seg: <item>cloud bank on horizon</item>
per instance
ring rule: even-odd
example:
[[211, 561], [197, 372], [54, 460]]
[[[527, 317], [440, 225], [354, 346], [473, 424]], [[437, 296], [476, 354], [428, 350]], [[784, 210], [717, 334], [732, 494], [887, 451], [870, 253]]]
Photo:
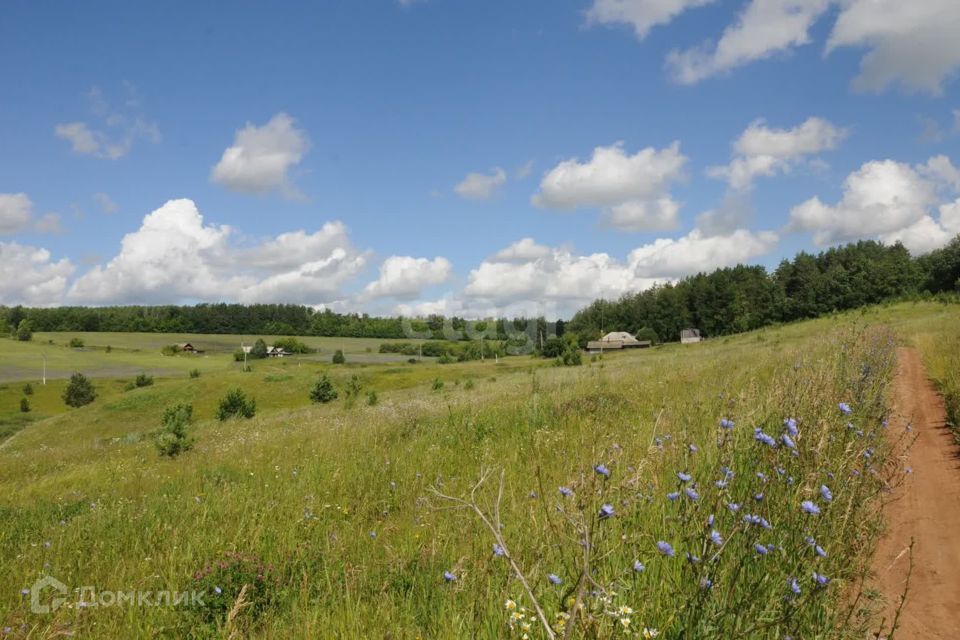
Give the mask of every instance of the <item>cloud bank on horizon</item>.
[[[342, 81], [356, 93], [302, 88], [278, 58], [272, 61], [284, 83], [257, 92], [250, 113], [230, 95], [240, 84], [218, 79], [205, 97], [225, 114], [196, 118], [156, 90], [165, 80], [147, 73], [133, 85], [115, 70], [123, 88], [111, 93], [93, 70], [83, 91], [63, 92], [52, 82], [38, 90], [71, 107], [20, 115], [0, 106], [0, 135], [11, 134], [10, 150], [0, 157], [0, 305], [166, 304], [217, 301], [298, 303], [342, 311], [413, 315], [440, 313], [474, 317], [518, 313], [565, 317], [590, 302], [740, 263], [772, 263], [791, 253], [865, 239], [901, 243], [917, 256], [943, 246], [960, 233], [960, 97], [956, 81], [960, 65], [960, 3], [947, 0], [745, 0], [732, 10], [712, 0], [583, 0], [581, 10], [519, 16], [516, 30], [543, 22], [538, 48], [579, 48], [560, 88], [553, 64], [545, 59], [505, 67], [494, 62], [496, 38], [490, 34], [489, 68], [471, 53], [431, 48], [433, 40], [419, 36], [428, 55], [447, 52], [450, 64], [472, 64], [472, 76], [436, 88], [367, 83], [360, 74]], [[401, 0], [378, 10], [386, 24], [399, 9], [401, 22], [383, 29], [462, 29], [466, 39], [471, 20], [437, 0]], [[660, 62], [636, 72], [641, 80], [596, 64], [611, 52]], [[395, 57], [407, 82], [420, 81], [425, 71], [386, 44], [370, 58]], [[767, 88], [778, 68], [789, 70], [798, 86], [792, 97], [779, 98], [789, 88]], [[40, 18], [18, 15], [27, 36]], [[231, 61], [207, 49], [211, 61], [232, 70]], [[548, 103], [558, 114], [523, 113]], [[14, 96], [27, 111], [36, 94]], [[609, 101], [612, 94], [633, 98], [627, 105]], [[321, 65], [326, 50], [308, 48]], [[892, 131], [917, 125], [909, 137]], [[555, 96], [544, 104], [531, 91]]]

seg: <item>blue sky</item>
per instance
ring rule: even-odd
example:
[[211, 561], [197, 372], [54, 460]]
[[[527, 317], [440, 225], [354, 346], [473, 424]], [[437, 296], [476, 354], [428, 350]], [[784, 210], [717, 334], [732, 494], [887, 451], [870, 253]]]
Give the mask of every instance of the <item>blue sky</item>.
[[960, 96], [958, 92], [960, 5], [953, 0], [557, 0], [538, 2], [451, 0], [332, 0], [324, 2], [238, 3], [62, 3], [0, 2], [0, 304], [180, 303], [204, 300], [285, 301], [376, 313], [447, 312], [471, 316], [524, 311], [563, 317], [587, 302], [737, 262], [775, 265], [786, 256], [864, 237], [903, 242], [915, 253], [929, 252], [960, 231]]

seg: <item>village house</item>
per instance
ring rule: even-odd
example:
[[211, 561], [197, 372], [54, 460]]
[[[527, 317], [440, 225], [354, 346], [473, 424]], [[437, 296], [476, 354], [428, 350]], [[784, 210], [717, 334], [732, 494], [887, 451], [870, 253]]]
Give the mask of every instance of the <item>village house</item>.
[[698, 343], [702, 341], [702, 338], [699, 330], [694, 328], [689, 328], [681, 331], [681, 343], [683, 344]]
[[651, 341], [647, 340], [641, 341], [628, 332], [610, 332], [597, 341], [590, 341], [587, 345], [587, 350], [592, 353], [597, 353], [610, 350], [618, 350], [636, 348], [648, 348], [652, 346]]

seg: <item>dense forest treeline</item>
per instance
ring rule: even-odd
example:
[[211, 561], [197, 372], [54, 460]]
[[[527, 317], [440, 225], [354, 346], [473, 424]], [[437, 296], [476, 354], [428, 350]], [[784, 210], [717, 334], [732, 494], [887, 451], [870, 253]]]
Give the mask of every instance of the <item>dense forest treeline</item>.
[[623, 296], [616, 301], [598, 300], [576, 314], [567, 325], [567, 331], [591, 338], [605, 331], [655, 332], [660, 341], [676, 341], [684, 328], [697, 328], [706, 336], [717, 336], [752, 330], [775, 323], [809, 318], [902, 297], [928, 293], [933, 294], [960, 291], [960, 239], [959, 235], [943, 248], [914, 259], [900, 243], [887, 246], [873, 241], [864, 241], [827, 250], [816, 255], [801, 252], [791, 260], [785, 260], [770, 274], [761, 266], [739, 266], [721, 269]]
[[761, 266], [739, 266], [716, 270], [620, 297], [617, 301], [598, 300], [576, 313], [570, 322], [549, 323], [542, 317], [474, 321], [433, 315], [424, 318], [374, 317], [364, 314], [342, 314], [293, 304], [201, 304], [190, 306], [55, 307], [51, 308], [0, 307], [0, 325], [16, 329], [25, 319], [32, 331], [144, 332], [353, 337], [394, 339], [411, 338], [462, 340], [483, 337], [514, 343], [527, 339], [540, 348], [547, 336], [574, 333], [582, 343], [607, 331], [624, 330], [665, 341], [678, 340], [681, 329], [695, 327], [708, 337], [753, 330], [773, 323], [808, 318], [910, 295], [960, 291], [960, 235], [943, 248], [914, 259], [901, 244], [887, 245], [867, 240], [812, 255], [804, 252], [782, 262], [772, 274]]

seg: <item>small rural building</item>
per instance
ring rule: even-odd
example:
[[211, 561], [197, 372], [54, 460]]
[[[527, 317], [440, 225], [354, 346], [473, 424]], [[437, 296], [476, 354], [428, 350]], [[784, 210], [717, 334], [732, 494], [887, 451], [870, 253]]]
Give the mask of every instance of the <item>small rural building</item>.
[[649, 341], [643, 341], [637, 340], [634, 336], [627, 332], [611, 332], [602, 337], [600, 340], [588, 342], [587, 347], [588, 351], [592, 353], [596, 353], [609, 350], [616, 350], [636, 348], [649, 348], [653, 344]]
[[267, 350], [267, 357], [275, 357], [282, 358], [291, 354], [280, 347], [271, 346]]
[[187, 353], [192, 353], [196, 354], [203, 353], [203, 351], [195, 347], [190, 343], [182, 343], [176, 345], [180, 352]]
[[681, 343], [683, 344], [698, 343], [702, 341], [702, 338], [699, 330], [694, 328], [689, 328], [681, 331]]

